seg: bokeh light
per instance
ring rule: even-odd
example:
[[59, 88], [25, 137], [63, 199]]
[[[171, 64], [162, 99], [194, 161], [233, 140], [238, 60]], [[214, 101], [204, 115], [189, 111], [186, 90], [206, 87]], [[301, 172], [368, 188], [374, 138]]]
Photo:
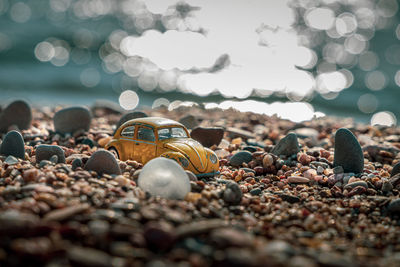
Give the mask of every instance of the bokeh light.
[[161, 107], [168, 107], [170, 105], [170, 101], [168, 99], [164, 98], [158, 98], [155, 100], [154, 101], [152, 105], [152, 109], [155, 109]]
[[368, 73], [365, 78], [365, 83], [366, 85], [369, 89], [374, 91], [381, 90], [385, 87], [387, 83], [387, 79], [384, 73], [376, 70]]
[[131, 90], [124, 90], [120, 95], [119, 99], [119, 103], [122, 108], [126, 110], [132, 110], [136, 108], [138, 106], [139, 102], [139, 98], [136, 92], [135, 92]]
[[371, 119], [371, 125], [393, 126], [396, 126], [397, 122], [396, 116], [391, 112], [387, 111], [383, 111], [374, 114]]
[[379, 103], [378, 104], [378, 99], [372, 94], [368, 94], [361, 95], [357, 102], [357, 105], [360, 111], [361, 111], [364, 113], [370, 113], [374, 112], [377, 108]]
[[13, 4], [10, 10], [10, 15], [12, 19], [13, 20], [18, 23], [24, 23], [30, 20], [32, 14], [30, 6], [25, 3], [21, 2], [16, 2], [18, 3]]
[[84, 70], [83, 70], [80, 76], [81, 83], [85, 86], [88, 87], [93, 87], [99, 84], [101, 77], [99, 72], [94, 68], [88, 68]]

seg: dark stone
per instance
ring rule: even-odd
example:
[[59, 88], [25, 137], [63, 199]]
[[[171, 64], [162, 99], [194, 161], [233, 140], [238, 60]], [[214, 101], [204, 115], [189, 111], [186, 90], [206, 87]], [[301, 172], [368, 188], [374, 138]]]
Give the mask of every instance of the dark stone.
[[89, 138], [84, 138], [81, 143], [87, 145], [91, 148], [93, 148], [93, 147], [95, 144], [93, 140]]
[[248, 151], [252, 153], [257, 151], [257, 147], [253, 146], [246, 146], [242, 148], [244, 149], [242, 150], [244, 150]]
[[54, 155], [56, 155], [58, 158], [56, 163], [65, 163], [65, 155], [64, 151], [60, 146], [54, 145], [39, 145], [36, 149], [36, 153], [35, 151], [36, 157], [36, 162], [40, 162], [43, 160], [50, 160], [50, 158]]
[[174, 228], [169, 223], [162, 221], [157, 222], [151, 221], [145, 225], [144, 236], [149, 247], [153, 250], [166, 250], [172, 246], [175, 239]]
[[288, 194], [280, 194], [281, 199], [290, 203], [295, 203], [300, 202], [300, 198], [296, 196]]
[[356, 138], [352, 133], [352, 132], [345, 128], [342, 128], [336, 131], [335, 137], [334, 160], [334, 167], [338, 166], [342, 166], [345, 173], [360, 173], [363, 171], [364, 163], [364, 159], [362, 150], [360, 145]]
[[103, 149], [100, 149], [92, 154], [92, 155], [84, 166], [85, 170], [89, 170], [94, 171], [101, 175], [104, 173], [111, 174], [121, 174], [121, 171], [119, 166], [113, 154], [110, 152]]
[[241, 202], [243, 194], [239, 186], [236, 182], [228, 181], [230, 182], [227, 182], [225, 190], [223, 194], [223, 198], [226, 203], [233, 205], [237, 205]]
[[361, 186], [365, 188], [366, 189], [368, 189], [368, 184], [364, 181], [356, 181], [351, 183], [350, 183], [345, 186], [345, 188], [350, 188], [352, 189], [358, 186]]
[[186, 128], [191, 129], [195, 128], [198, 124], [199, 123], [197, 118], [195, 116], [191, 115], [188, 115], [183, 117], [178, 121], [182, 124], [186, 127]]
[[254, 188], [256, 189], [252, 189], [250, 192], [250, 194], [255, 196], [256, 195], [260, 195], [262, 191], [260, 188]]
[[10, 126], [15, 125], [21, 130], [25, 129], [29, 129], [32, 119], [32, 115], [30, 106], [24, 101], [19, 100], [13, 102], [6, 107], [3, 111], [0, 116], [0, 132], [6, 132]]
[[40, 160], [39, 167], [40, 168], [42, 168], [48, 165], [50, 165], [53, 163], [51, 161], [47, 160], [42, 160], [41, 162]]
[[116, 130], [117, 129], [124, 123], [130, 120], [138, 118], [148, 117], [149, 116], [145, 113], [140, 111], [133, 111], [135, 112], [130, 112], [123, 115], [118, 122], [116, 126]]
[[250, 152], [246, 151], [239, 151], [231, 157], [230, 162], [231, 165], [237, 167], [241, 166], [243, 163], [247, 163], [251, 161], [252, 159], [252, 155]]
[[391, 172], [391, 177], [399, 173], [400, 173], [400, 162], [398, 162], [393, 168]]
[[395, 213], [400, 214], [400, 198], [396, 199], [395, 199], [390, 202], [388, 206], [388, 211], [391, 213]]
[[73, 160], [72, 163], [72, 170], [75, 171], [76, 169], [76, 168], [84, 166], [83, 165], [83, 163], [81, 159], [79, 158], [77, 158]]
[[68, 107], [70, 108], [65, 108], [59, 111], [55, 114], [53, 119], [55, 131], [62, 134], [73, 133], [79, 130], [83, 130], [87, 131], [89, 130], [92, 116], [90, 110], [85, 107]]
[[214, 145], [219, 145], [223, 137], [224, 133], [224, 132], [223, 128], [219, 127], [208, 127], [210, 128], [202, 127], [197, 127], [191, 131], [191, 137], [201, 143], [202, 145], [206, 147], [210, 147]]
[[0, 154], [7, 156], [11, 155], [15, 157], [24, 159], [25, 155], [25, 150], [24, 141], [22, 136], [19, 132], [15, 131], [9, 131], [5, 136], [0, 149]]
[[290, 156], [294, 154], [297, 154], [300, 150], [299, 143], [298, 145], [297, 135], [294, 133], [290, 133], [279, 141], [272, 150], [271, 153], [277, 155], [277, 156], [281, 155]]

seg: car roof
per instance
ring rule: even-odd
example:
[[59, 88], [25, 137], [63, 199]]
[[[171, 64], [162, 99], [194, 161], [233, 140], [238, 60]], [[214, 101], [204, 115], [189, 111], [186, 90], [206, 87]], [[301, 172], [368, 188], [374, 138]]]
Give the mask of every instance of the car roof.
[[130, 120], [124, 123], [120, 128], [123, 127], [134, 124], [145, 124], [155, 128], [163, 126], [179, 126], [184, 127], [182, 124], [178, 122], [167, 118], [157, 117], [142, 117], [144, 118], [139, 118]]

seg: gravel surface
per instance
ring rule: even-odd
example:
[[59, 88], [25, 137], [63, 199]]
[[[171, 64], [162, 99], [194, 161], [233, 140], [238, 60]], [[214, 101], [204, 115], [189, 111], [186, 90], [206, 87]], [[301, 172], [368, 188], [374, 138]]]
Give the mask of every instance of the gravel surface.
[[[298, 124], [272, 117], [228, 110], [207, 110], [197, 107], [190, 108], [143, 110], [148, 116], [160, 116], [183, 121], [191, 127], [222, 127], [224, 134], [220, 144], [210, 146], [220, 157], [220, 174], [212, 178], [190, 178], [191, 190], [183, 201], [154, 197], [140, 189], [137, 185], [142, 164], [131, 160], [114, 162], [105, 156], [99, 169], [92, 155], [107, 143], [123, 114], [97, 104], [86, 118], [75, 126], [67, 125], [59, 132], [54, 131], [53, 115], [62, 108], [32, 110], [32, 123], [28, 129], [20, 130], [17, 125], [10, 125], [6, 131], [19, 130], [25, 141], [25, 159], [4, 155], [0, 155], [0, 266], [240, 266], [400, 266], [400, 174], [390, 175], [394, 166], [400, 161], [400, 128], [376, 127], [354, 124], [351, 119], [322, 118]], [[57, 163], [59, 158], [36, 161], [36, 148], [42, 144], [60, 147], [64, 151], [65, 163]], [[335, 152], [335, 132], [340, 128], [346, 128], [354, 134], [356, 140], [341, 140], [343, 151]], [[335, 153], [340, 153], [340, 157], [355, 162], [344, 167], [334, 165]], [[361, 173], [350, 172], [360, 167], [359, 144], [365, 160]], [[64, 116], [63, 121], [73, 121], [73, 117]], [[353, 151], [354, 155], [342, 155], [344, 151]], [[275, 144], [288, 135], [277, 149]], [[75, 131], [68, 134], [64, 128]], [[212, 138], [210, 131], [203, 131]], [[200, 136], [204, 143], [208, 139]]]

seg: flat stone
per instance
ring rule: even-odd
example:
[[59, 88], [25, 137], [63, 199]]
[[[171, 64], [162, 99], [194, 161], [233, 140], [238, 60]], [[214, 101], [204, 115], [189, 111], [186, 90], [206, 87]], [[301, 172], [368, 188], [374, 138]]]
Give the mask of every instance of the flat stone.
[[66, 248], [68, 260], [72, 263], [73, 266], [84, 266], [89, 267], [93, 266], [103, 267], [112, 266], [112, 257], [106, 253], [100, 250], [95, 249], [86, 247], [74, 246], [70, 246]]
[[116, 126], [116, 130], [117, 129], [124, 123], [130, 120], [138, 118], [148, 117], [149, 116], [145, 113], [140, 111], [133, 111], [135, 112], [130, 112], [123, 115], [118, 122]]
[[391, 177], [399, 173], [400, 173], [400, 162], [398, 162], [393, 168], [391, 172]]
[[277, 155], [277, 156], [282, 155], [289, 156], [297, 153], [301, 150], [300, 149], [298, 142], [296, 133], [290, 133], [279, 141], [272, 150], [271, 153]]
[[197, 127], [193, 129], [191, 133], [191, 137], [199, 142], [204, 146], [206, 147], [210, 147], [214, 145], [219, 145], [223, 137], [224, 133], [224, 131], [222, 127]]
[[195, 128], [199, 123], [197, 118], [195, 116], [191, 115], [188, 115], [183, 117], [178, 121], [182, 124], [186, 127], [186, 128], [191, 129]]
[[217, 219], [209, 219], [205, 220], [202, 220], [186, 224], [182, 224], [177, 227], [176, 227], [175, 231], [177, 239], [182, 239], [191, 236], [195, 236], [207, 233], [215, 229], [225, 228], [229, 225], [228, 224], [225, 220]]
[[8, 128], [13, 125], [17, 125], [20, 130], [29, 129], [32, 119], [32, 113], [29, 104], [22, 100], [18, 100], [11, 103], [4, 109], [0, 115], [0, 132], [7, 132]]
[[260, 195], [262, 191], [260, 188], [254, 188], [256, 189], [252, 189], [250, 192], [251, 195], [255, 196], [256, 195]]
[[92, 116], [90, 110], [85, 107], [68, 107], [70, 108], [65, 108], [59, 111], [55, 114], [53, 119], [55, 131], [62, 134], [71, 133], [81, 130], [87, 131], [89, 130]]
[[9, 165], [13, 165], [18, 163], [19, 162], [17, 158], [11, 155], [7, 156], [7, 157], [4, 162]]
[[11, 155], [15, 157], [24, 159], [25, 155], [25, 146], [24, 141], [22, 136], [19, 132], [15, 131], [9, 131], [5, 136], [0, 149], [0, 154], [7, 156]]
[[241, 166], [243, 163], [247, 163], [251, 161], [252, 159], [252, 155], [250, 152], [246, 151], [239, 151], [231, 157], [230, 162], [231, 165], [237, 167]]
[[255, 138], [255, 134], [249, 131], [237, 128], [231, 127], [229, 127], [225, 130], [228, 132], [229, 136], [233, 138], [240, 137], [246, 139], [251, 139]]
[[44, 220], [51, 221], [62, 221], [67, 219], [75, 215], [83, 212], [90, 208], [90, 205], [86, 203], [82, 203], [84, 204], [80, 204], [72, 206], [66, 207], [67, 208], [53, 210], [48, 213], [44, 216]]
[[226, 203], [233, 205], [237, 205], [241, 202], [243, 194], [239, 186], [236, 182], [235, 182], [230, 181], [226, 183], [226, 187], [224, 192], [223, 194], [223, 198]]
[[56, 155], [58, 158], [56, 163], [65, 163], [65, 155], [64, 151], [60, 146], [54, 145], [48, 145], [42, 144], [44, 145], [39, 145], [36, 149], [35, 153], [36, 157], [36, 162], [40, 162], [43, 160], [50, 160], [50, 158], [54, 155]]
[[105, 174], [103, 173], [112, 174], [121, 174], [121, 171], [117, 161], [112, 153], [106, 150], [102, 149], [100, 149], [93, 153], [92, 155], [87, 162], [84, 167], [85, 170], [95, 171], [100, 175]]
[[300, 202], [300, 198], [296, 196], [288, 194], [281, 194], [279, 195], [281, 199], [290, 203], [295, 203]]
[[368, 184], [364, 181], [357, 181], [355, 182], [349, 183], [344, 187], [346, 188], [350, 188], [352, 189], [358, 186], [361, 186], [365, 188], [366, 189], [368, 189]]
[[356, 138], [351, 131], [345, 128], [342, 128], [336, 131], [335, 137], [334, 160], [334, 166], [342, 166], [345, 173], [346, 172], [361, 173], [364, 167], [364, 158], [362, 150], [360, 145]]
[[303, 183], [309, 183], [310, 181], [311, 180], [305, 177], [297, 176], [291, 176], [287, 178], [287, 182], [290, 183], [300, 184]]

